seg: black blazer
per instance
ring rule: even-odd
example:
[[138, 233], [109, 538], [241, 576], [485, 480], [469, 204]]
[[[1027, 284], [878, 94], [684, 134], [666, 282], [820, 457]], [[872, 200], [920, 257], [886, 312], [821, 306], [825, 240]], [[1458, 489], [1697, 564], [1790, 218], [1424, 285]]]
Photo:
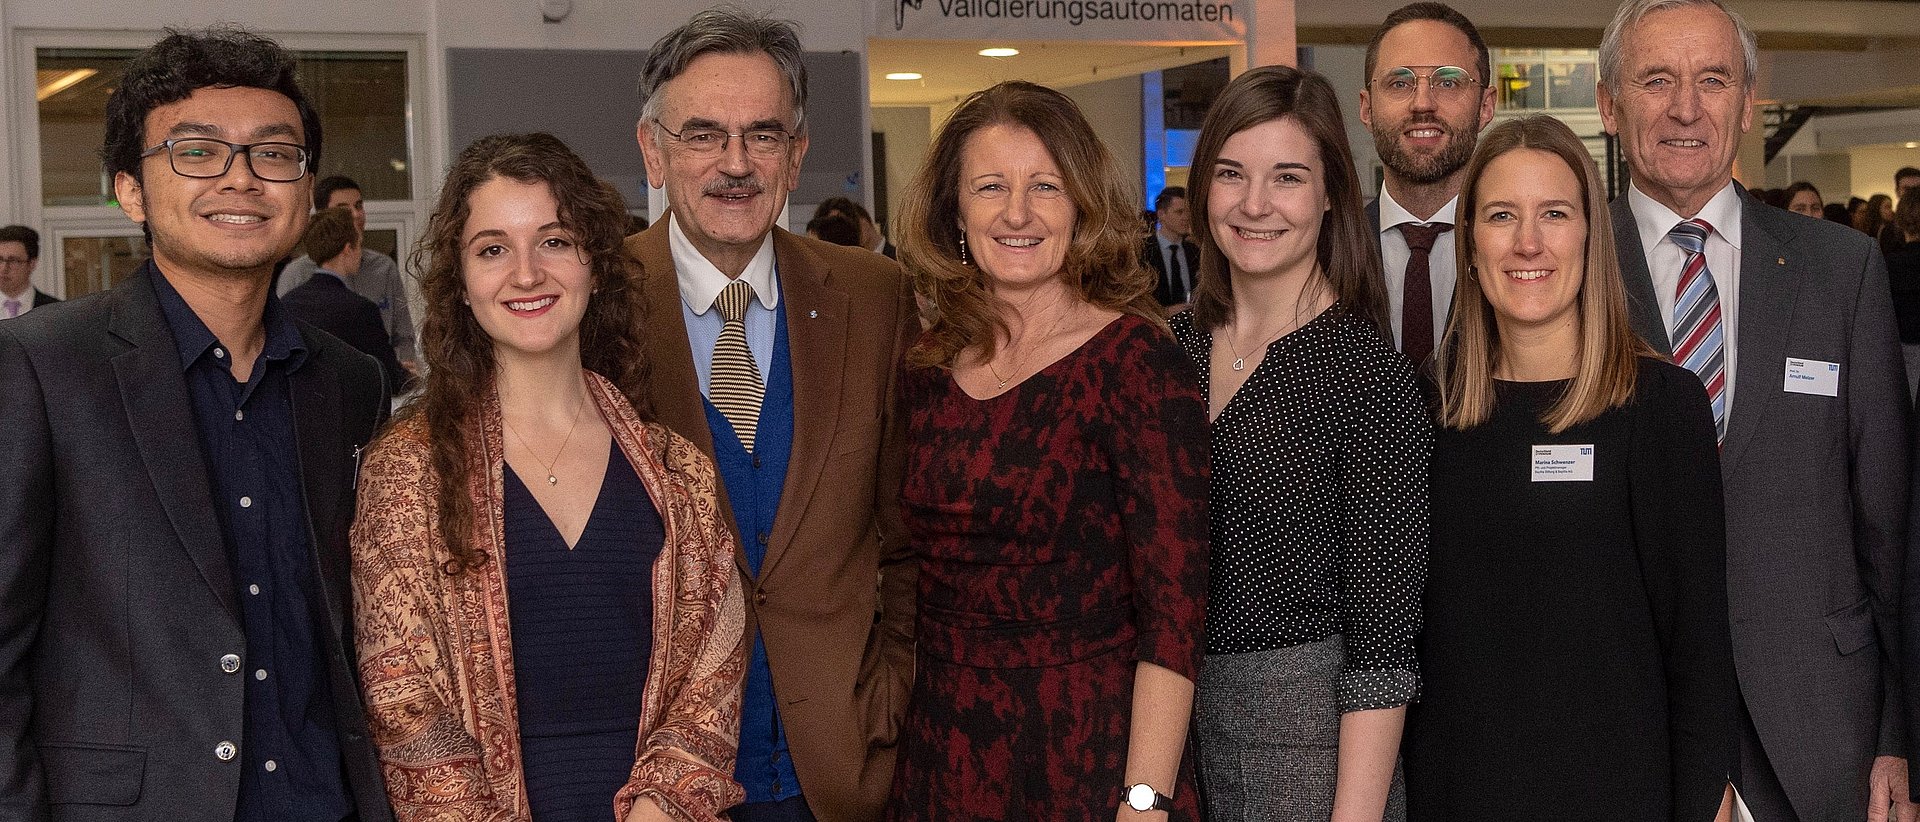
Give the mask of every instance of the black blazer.
[[[1175, 305], [1188, 301], [1172, 291], [1167, 276], [1166, 267], [1161, 250], [1161, 238], [1156, 230], [1143, 244], [1141, 254], [1145, 263], [1156, 272], [1155, 298], [1163, 307]], [[1190, 283], [1196, 288], [1198, 284], [1197, 268], [1198, 258], [1198, 247], [1189, 240], [1183, 240], [1185, 272]]]
[[[160, 275], [151, 263], [112, 290], [30, 312], [0, 328], [0, 415], [9, 430], [0, 440], [0, 726], [0, 820], [208, 820], [232, 817], [245, 756], [223, 760], [215, 754], [222, 742], [242, 743], [244, 666], [223, 666], [224, 655], [246, 655], [234, 581], [220, 532], [182, 366], [150, 277]], [[360, 821], [392, 819], [362, 710], [351, 657], [348, 538], [359, 450], [385, 419], [387, 402], [376, 363], [326, 333], [301, 324], [310, 359], [290, 377], [299, 464], [326, 627], [321, 637], [346, 777]]]
[[317, 274], [279, 299], [296, 319], [305, 321], [337, 337], [359, 351], [373, 357], [381, 364], [389, 394], [399, 394], [405, 386], [408, 376], [399, 361], [376, 304], [355, 292], [337, 277]]

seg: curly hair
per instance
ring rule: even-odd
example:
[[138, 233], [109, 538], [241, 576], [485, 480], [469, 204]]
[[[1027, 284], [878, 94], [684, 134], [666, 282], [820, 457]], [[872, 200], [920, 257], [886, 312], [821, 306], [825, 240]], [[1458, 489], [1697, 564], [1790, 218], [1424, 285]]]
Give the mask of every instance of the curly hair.
[[201, 88], [260, 88], [280, 93], [292, 101], [300, 117], [309, 171], [319, 167], [323, 139], [319, 116], [296, 82], [294, 57], [275, 41], [230, 24], [198, 30], [167, 29], [165, 37], [131, 60], [106, 105], [104, 143], [101, 154], [108, 177], [123, 171], [142, 182], [141, 155], [149, 146], [145, 132], [145, 117], [155, 108], [184, 100]]
[[493, 343], [466, 303], [461, 249], [474, 191], [495, 178], [548, 185], [557, 203], [560, 224], [570, 232], [588, 261], [594, 289], [580, 327], [582, 366], [610, 380], [644, 421], [653, 419], [646, 391], [648, 364], [642, 339], [643, 290], [621, 247], [627, 217], [623, 198], [612, 186], [597, 179], [584, 161], [550, 133], [484, 136], [466, 148], [451, 167], [434, 211], [409, 263], [426, 307], [420, 338], [428, 373], [425, 391], [396, 416], [396, 421], [420, 415], [426, 424], [438, 487], [438, 529], [450, 555], [442, 567], [451, 575], [489, 560], [468, 542], [473, 512], [467, 491], [473, 443], [467, 429], [496, 376]]
[[1103, 308], [1139, 315], [1164, 329], [1166, 324], [1152, 295], [1155, 275], [1139, 260], [1147, 229], [1137, 215], [1138, 195], [1117, 171], [1111, 156], [1074, 101], [1059, 92], [1027, 81], [1007, 81], [970, 95], [947, 120], [907, 193], [901, 211], [901, 260], [920, 292], [932, 300], [939, 315], [908, 356], [912, 366], [950, 368], [958, 353], [977, 346], [983, 359], [990, 358], [1009, 330], [1002, 316], [1005, 305], [991, 294], [985, 274], [961, 259], [961, 161], [972, 135], [992, 125], [1011, 125], [1031, 130], [1052, 152], [1078, 216], [1059, 276], [1081, 300]]

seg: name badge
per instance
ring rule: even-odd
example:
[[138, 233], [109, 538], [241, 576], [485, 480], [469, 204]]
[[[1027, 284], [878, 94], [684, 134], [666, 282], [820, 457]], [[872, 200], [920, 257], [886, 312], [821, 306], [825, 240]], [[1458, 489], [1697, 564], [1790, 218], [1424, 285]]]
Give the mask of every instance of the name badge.
[[1531, 447], [1531, 477], [1533, 482], [1593, 481], [1594, 446], [1590, 444], [1569, 445], [1536, 445]]
[[1840, 365], [1836, 363], [1805, 359], [1788, 358], [1786, 362], [1783, 389], [1787, 392], [1832, 397], [1837, 397], [1839, 385]]

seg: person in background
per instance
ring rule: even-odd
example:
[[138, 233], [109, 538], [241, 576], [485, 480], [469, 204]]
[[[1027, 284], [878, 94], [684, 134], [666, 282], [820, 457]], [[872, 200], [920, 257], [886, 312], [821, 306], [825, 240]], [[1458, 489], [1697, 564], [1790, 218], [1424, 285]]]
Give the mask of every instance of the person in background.
[[1612, 202], [1613, 233], [1634, 330], [1658, 352], [1695, 372], [1706, 387], [1721, 450], [1727, 529], [1726, 584], [1741, 709], [1734, 727], [1740, 758], [1734, 781], [1747, 812], [1757, 820], [1865, 819], [1872, 812], [1912, 815], [1898, 684], [1909, 665], [1898, 641], [1907, 538], [1911, 400], [1905, 386], [1884, 261], [1870, 238], [1757, 205], [1731, 177], [1742, 136], [1752, 125], [1758, 53], [1755, 35], [1721, 0], [1629, 0], [1620, 6], [1601, 45], [1598, 101], [1604, 127], [1620, 141], [1632, 185]]
[[1845, 205], [1837, 203], [1827, 203], [1823, 209], [1822, 216], [1827, 220], [1851, 228], [1852, 220], [1848, 213]]
[[816, 208], [812, 219], [816, 220], [829, 215], [839, 215], [855, 222], [857, 229], [857, 241], [850, 243], [833, 242], [843, 245], [857, 245], [892, 259], [898, 257], [895, 248], [876, 225], [865, 207], [852, 199], [844, 196], [835, 196], [822, 201]]
[[1920, 391], [1920, 189], [1914, 189], [1901, 199], [1896, 209], [1892, 226], [1902, 239], [1887, 256], [1888, 277], [1892, 295], [1892, 305], [1901, 341], [1910, 395]]
[[1870, 196], [1855, 218], [1855, 228], [1878, 241], [1883, 228], [1891, 223], [1893, 204], [1892, 198], [1888, 194], [1881, 193]]
[[105, 104], [102, 158], [120, 210], [149, 237], [152, 257], [113, 288], [0, 321], [0, 819], [46, 821], [380, 822], [391, 818], [351, 661], [348, 537], [357, 454], [384, 422], [389, 405], [378, 363], [331, 336], [294, 322], [273, 294], [272, 268], [294, 248], [307, 224], [312, 174], [323, 149], [318, 114], [298, 84], [293, 55], [271, 40], [233, 27], [173, 31], [131, 59]]
[[32, 282], [32, 276], [37, 268], [39, 256], [39, 233], [30, 228], [19, 224], [0, 227], [0, 319], [11, 319], [36, 308], [61, 301], [39, 290]]
[[1405, 806], [1395, 767], [1406, 706], [1421, 690], [1414, 645], [1426, 558], [1426, 468], [1432, 430], [1409, 361], [1396, 353], [1386, 335], [1383, 287], [1337, 95], [1320, 75], [1273, 65], [1251, 70], [1227, 84], [1202, 125], [1196, 149], [1194, 205], [1200, 216], [1201, 282], [1192, 310], [1174, 316], [1173, 330], [1194, 364], [1212, 422], [1209, 508], [1211, 543], [1205, 662], [1199, 684], [1196, 743], [1209, 820], [1322, 819], [1349, 822], [1405, 819]]
[[1812, 183], [1798, 180], [1785, 189], [1787, 200], [1785, 207], [1789, 211], [1820, 220], [1824, 216], [1824, 204], [1820, 192]]
[[[320, 179], [314, 190], [314, 210], [341, 208], [352, 214], [361, 254], [360, 269], [350, 283], [355, 292], [375, 303], [394, 346], [396, 358], [411, 375], [416, 369], [415, 331], [408, 294], [403, 277], [394, 259], [365, 246], [366, 216], [363, 194], [354, 180], [341, 174]], [[320, 263], [303, 254], [291, 261], [280, 273], [276, 288], [278, 294], [285, 296], [310, 278]]]
[[1732, 818], [1727, 778], [1734, 761], [1735, 684], [1726, 604], [1723, 503], [1715, 435], [1705, 391], [1693, 373], [1660, 359], [1630, 328], [1600, 177], [1579, 137], [1551, 116], [1535, 115], [1501, 123], [1483, 137], [1462, 187], [1458, 290], [1436, 369], [1441, 404], [1432, 471], [1432, 549], [1421, 651], [1427, 686], [1409, 728], [1406, 765], [1410, 813], [1427, 820], [1649, 822]]
[[1197, 281], [1198, 250], [1190, 238], [1192, 223], [1185, 187], [1171, 186], [1164, 189], [1155, 197], [1153, 209], [1147, 222], [1151, 232], [1143, 247], [1141, 258], [1157, 274], [1157, 283], [1154, 293], [1155, 299], [1169, 312], [1180, 310], [1188, 304]]
[[1883, 254], [1891, 255], [1896, 248], [1907, 242], [1904, 236], [1904, 232], [1895, 225], [1894, 213], [1900, 201], [1915, 192], [1920, 192], [1920, 168], [1908, 166], [1896, 170], [1894, 177], [1895, 189], [1891, 204], [1893, 210], [1888, 213], [1887, 220], [1877, 238]]
[[713, 819], [742, 795], [732, 776], [744, 669], [745, 606], [733, 564], [734, 542], [718, 516], [714, 465], [695, 447], [651, 418], [638, 289], [621, 254], [624, 203], [551, 134], [482, 137], [455, 159], [415, 258], [425, 305], [426, 390], [371, 447], [361, 476], [359, 513], [352, 528], [355, 631], [369, 720], [396, 815], [403, 822], [456, 818], [576, 822]]
[[837, 212], [815, 216], [806, 226], [806, 234], [810, 237], [837, 245], [859, 247], [861, 240], [859, 226], [852, 218]]
[[1038, 85], [1010, 80], [967, 97], [937, 135], [902, 209], [904, 261], [921, 289], [935, 295], [943, 313], [914, 349], [903, 385], [911, 442], [903, 502], [921, 568], [916, 671], [887, 818], [891, 820], [1199, 820], [1190, 764], [1182, 761], [1200, 652], [1206, 578], [1206, 452], [1204, 411], [1188, 363], [1163, 323], [1148, 269], [1140, 265], [1137, 202], [1098, 136], [1069, 97]]
[[309, 323], [337, 337], [380, 362], [389, 394], [397, 397], [409, 387], [410, 376], [397, 360], [377, 307], [370, 301], [352, 291], [350, 285], [360, 266], [359, 232], [355, 228], [352, 216], [345, 209], [327, 209], [315, 213], [302, 239], [301, 247], [309, 258], [321, 261], [314, 273], [328, 276], [315, 276], [282, 297], [282, 303], [295, 318]]
[[917, 324], [909, 286], [896, 263], [876, 254], [805, 238], [776, 227], [809, 145], [804, 50], [792, 23], [722, 5], [699, 13], [649, 48], [640, 81], [643, 101], [636, 133], [650, 183], [663, 188], [669, 211], [625, 245], [646, 289], [646, 336], [659, 419], [716, 459], [724, 490], [723, 519], [741, 540], [735, 564], [744, 577], [753, 628], [736, 777], [746, 791], [745, 803], [729, 812], [733, 822], [869, 822], [879, 816], [894, 769], [895, 744], [913, 673], [914, 561], [900, 517], [899, 492], [906, 448], [896, 384]]
[[1370, 41], [1365, 62], [1366, 85], [1360, 93], [1359, 118], [1371, 131], [1386, 173], [1379, 196], [1366, 210], [1377, 234], [1390, 335], [1420, 373], [1443, 329], [1455, 279], [1452, 226], [1461, 174], [1474, 149], [1478, 133], [1492, 121], [1496, 97], [1488, 48], [1471, 20], [1444, 3], [1416, 2], [1391, 12]]

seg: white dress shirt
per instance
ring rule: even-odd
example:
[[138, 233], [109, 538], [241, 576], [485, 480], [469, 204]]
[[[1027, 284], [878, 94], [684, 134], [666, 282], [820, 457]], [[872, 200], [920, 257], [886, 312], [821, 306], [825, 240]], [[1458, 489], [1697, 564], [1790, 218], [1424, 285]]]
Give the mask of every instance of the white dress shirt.
[[[1412, 253], [1398, 227], [1405, 223], [1425, 224], [1439, 222], [1457, 225], [1456, 214], [1457, 198], [1451, 199], [1429, 219], [1423, 220], [1413, 215], [1395, 201], [1383, 185], [1377, 201], [1380, 218], [1380, 245], [1388, 300], [1389, 318], [1396, 349], [1405, 350], [1401, 326], [1404, 300], [1405, 272]], [[1455, 231], [1439, 233], [1429, 257], [1432, 322], [1436, 350], [1445, 330], [1457, 277]]]
[[[30, 282], [20, 295], [13, 295], [0, 293], [0, 304], [7, 300], [13, 300], [18, 301], [18, 313], [13, 316], [21, 316], [33, 309], [36, 296], [35, 288]], [[4, 309], [0, 309], [0, 319], [9, 319]]]
[[[703, 256], [686, 236], [670, 212], [670, 246], [691, 350], [702, 396], [709, 396], [712, 354], [725, 320], [712, 305], [722, 290], [733, 281]], [[758, 251], [738, 278], [752, 286], [754, 298], [749, 304], [744, 321], [748, 346], [764, 383], [771, 369], [779, 293], [772, 236], [770, 231]]]
[[[1731, 415], [1735, 395], [1739, 304], [1738, 299], [1741, 234], [1741, 195], [1730, 181], [1705, 204], [1696, 216], [1713, 226], [1703, 246], [1707, 264], [1719, 297], [1724, 345], [1724, 391], [1727, 413]], [[1644, 193], [1635, 185], [1630, 185], [1628, 195], [1664, 326], [1671, 341], [1675, 320], [1674, 309], [1679, 281], [1685, 265], [1686, 252], [1668, 238], [1670, 230], [1685, 219]]]

